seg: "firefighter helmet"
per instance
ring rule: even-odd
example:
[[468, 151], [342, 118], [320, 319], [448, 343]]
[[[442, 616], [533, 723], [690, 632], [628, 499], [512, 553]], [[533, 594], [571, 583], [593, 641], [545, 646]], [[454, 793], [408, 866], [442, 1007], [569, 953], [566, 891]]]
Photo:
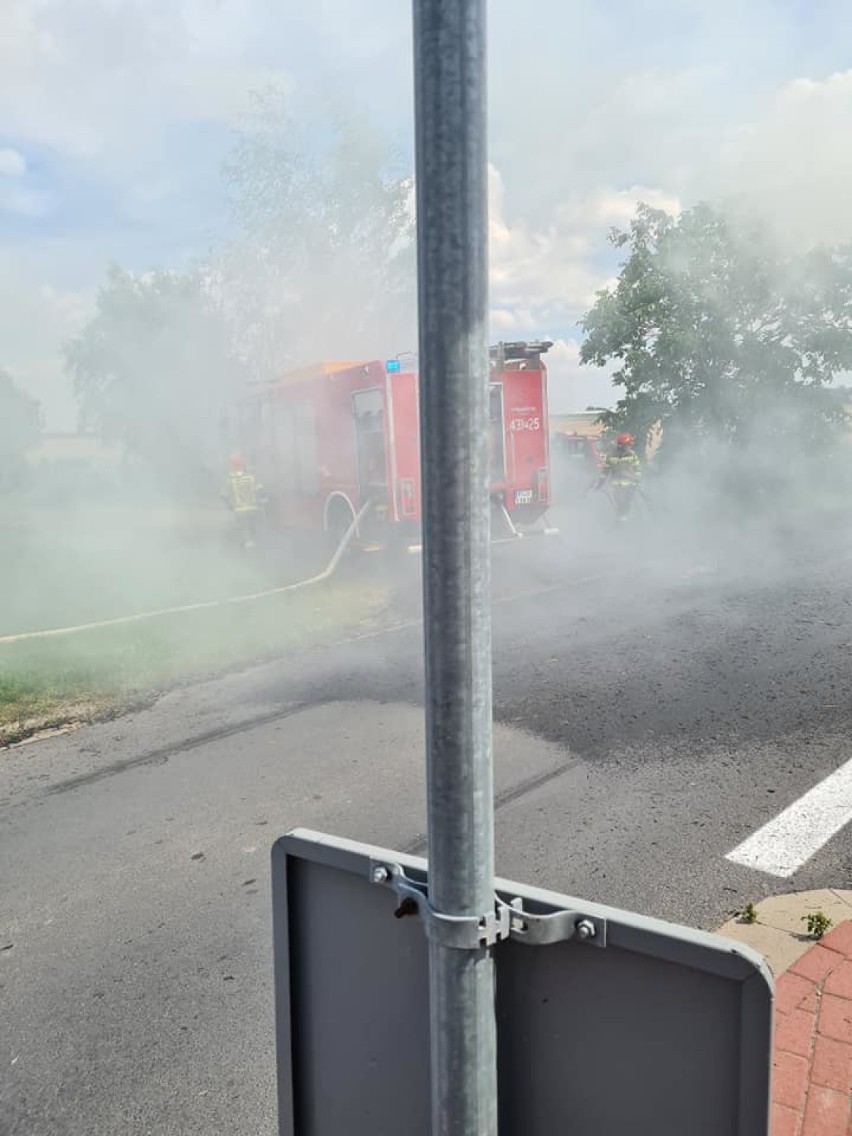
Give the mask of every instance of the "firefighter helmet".
[[231, 455], [229, 464], [230, 464], [231, 471], [237, 473], [245, 471], [245, 463], [241, 455], [237, 453]]
[[634, 441], [633, 437], [630, 433], [624, 432], [618, 435], [616, 439], [616, 444], [619, 446], [632, 446]]

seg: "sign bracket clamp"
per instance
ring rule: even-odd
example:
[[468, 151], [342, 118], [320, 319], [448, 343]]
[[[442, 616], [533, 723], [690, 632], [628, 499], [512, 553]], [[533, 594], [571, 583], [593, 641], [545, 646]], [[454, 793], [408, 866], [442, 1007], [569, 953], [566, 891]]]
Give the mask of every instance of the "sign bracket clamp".
[[516, 898], [508, 902], [496, 895], [494, 909], [481, 915], [467, 916], [448, 915], [435, 910], [429, 902], [426, 885], [410, 879], [400, 864], [386, 861], [371, 860], [369, 870], [371, 883], [392, 889], [400, 901], [395, 913], [398, 918], [419, 914], [427, 938], [453, 949], [478, 951], [510, 939], [524, 945], [541, 946], [575, 939], [588, 945], [605, 948], [607, 944], [607, 920], [572, 909], [542, 914], [524, 910], [522, 899]]

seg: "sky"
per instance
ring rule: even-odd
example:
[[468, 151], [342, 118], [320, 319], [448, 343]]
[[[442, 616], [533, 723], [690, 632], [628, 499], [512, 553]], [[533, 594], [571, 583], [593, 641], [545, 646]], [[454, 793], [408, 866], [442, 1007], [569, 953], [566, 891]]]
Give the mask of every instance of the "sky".
[[[550, 407], [560, 412], [612, 404], [617, 396], [604, 373], [578, 365], [579, 319], [618, 268], [605, 236], [611, 226], [627, 224], [639, 200], [673, 210], [732, 194], [742, 195], [786, 237], [799, 244], [852, 239], [852, 25], [840, 0], [645, 1], [489, 0], [491, 339], [550, 336], [557, 344], [551, 353]], [[109, 262], [135, 270], [179, 268], [204, 255], [227, 231], [228, 217], [219, 174], [250, 91], [275, 82], [297, 110], [320, 91], [351, 101], [386, 131], [406, 163], [412, 161], [411, 5], [399, 0], [122, 0], [3, 0], [0, 28], [0, 362], [42, 403], [49, 430], [74, 429], [75, 403], [61, 364], [61, 345], [84, 323]], [[389, 343], [388, 356], [414, 346]]]

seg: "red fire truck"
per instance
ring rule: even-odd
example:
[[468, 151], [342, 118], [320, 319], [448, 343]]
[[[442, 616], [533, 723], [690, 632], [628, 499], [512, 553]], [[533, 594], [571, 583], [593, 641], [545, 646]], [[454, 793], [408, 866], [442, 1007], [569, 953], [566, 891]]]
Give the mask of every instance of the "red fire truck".
[[[418, 429], [418, 377], [415, 359], [402, 356], [386, 362], [327, 362], [307, 367], [253, 387], [242, 403], [239, 430], [241, 451], [269, 494], [269, 520], [276, 529], [323, 530], [338, 542], [368, 500], [371, 505], [358, 529], [360, 538], [379, 543], [413, 543], [419, 540], [420, 504], [420, 459]], [[550, 503], [549, 442], [545, 356], [551, 342], [500, 343], [489, 351], [491, 368], [489, 443], [492, 500], [496, 512], [510, 534], [516, 536], [541, 521]]]

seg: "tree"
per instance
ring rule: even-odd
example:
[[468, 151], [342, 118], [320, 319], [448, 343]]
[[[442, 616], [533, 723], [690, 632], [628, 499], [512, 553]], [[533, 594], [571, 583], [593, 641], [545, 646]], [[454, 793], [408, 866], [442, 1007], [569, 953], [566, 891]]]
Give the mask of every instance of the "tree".
[[14, 487], [20, 483], [26, 454], [38, 441], [41, 433], [41, 416], [39, 403], [18, 386], [8, 372], [0, 369], [0, 487]]
[[274, 88], [254, 95], [253, 109], [223, 169], [238, 233], [218, 261], [228, 311], [235, 319], [240, 349], [259, 378], [286, 366], [324, 358], [372, 357], [413, 348], [416, 328], [412, 179], [401, 171], [384, 137], [348, 111], [331, 115], [315, 112], [295, 119], [281, 92]]
[[733, 218], [704, 203], [676, 217], [641, 205], [628, 230], [611, 232], [613, 246], [629, 251], [614, 288], [601, 291], [583, 321], [582, 362], [601, 366], [616, 361], [613, 381], [625, 392], [606, 421], [646, 437], [656, 423], [662, 427], [661, 459], [673, 460], [687, 446], [717, 447], [727, 466], [766, 475], [782, 453], [802, 455], [822, 450], [844, 421], [847, 392], [836, 387], [836, 380], [852, 367], [852, 251], [847, 248], [816, 248], [803, 255], [783, 254], [761, 223]]
[[73, 379], [83, 426], [97, 429], [104, 437], [123, 442], [129, 452], [146, 460], [152, 472], [165, 482], [201, 479], [217, 470], [220, 463], [220, 422], [241, 387], [243, 371], [232, 355], [230, 330], [203, 272], [183, 274], [159, 271], [138, 276], [113, 266], [97, 296], [95, 314], [65, 349], [66, 368]]
[[98, 294], [95, 315], [65, 350], [66, 368], [72, 377], [84, 424], [120, 441], [172, 479], [212, 468], [219, 460], [220, 424], [247, 378], [267, 379], [285, 366], [325, 358], [371, 357], [412, 347], [415, 330], [412, 180], [395, 169], [386, 140], [348, 113], [329, 119], [316, 114], [295, 119], [276, 88], [255, 95], [253, 109], [222, 172], [235, 219], [234, 237], [203, 266], [187, 273], [157, 271], [138, 276], [114, 266]]

